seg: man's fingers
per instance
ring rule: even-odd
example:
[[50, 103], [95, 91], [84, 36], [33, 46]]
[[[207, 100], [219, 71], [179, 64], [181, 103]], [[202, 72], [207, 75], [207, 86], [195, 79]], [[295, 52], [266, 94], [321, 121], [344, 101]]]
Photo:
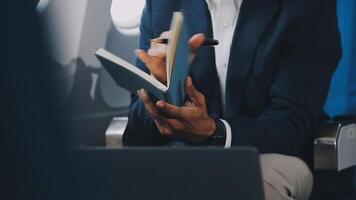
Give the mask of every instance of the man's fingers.
[[[165, 59], [167, 54], [167, 47], [166, 45], [160, 46], [154, 45], [152, 46], [151, 44], [151, 48], [148, 50], [147, 54], [150, 56], [157, 57], [155, 58]], [[161, 45], [163, 44], [159, 44], [157, 45]]]
[[161, 134], [165, 136], [171, 136], [173, 132], [171, 130], [168, 126], [169, 125], [165, 125], [162, 121], [156, 120], [155, 119], [155, 123]]
[[177, 106], [167, 103], [163, 101], [158, 101], [157, 103], [156, 101], [156, 106], [157, 106], [159, 110], [170, 117], [177, 118], [182, 118], [183, 113], [181, 108]]
[[170, 136], [174, 133], [173, 132], [171, 128], [170, 125], [168, 125], [166, 120], [162, 117], [160, 115], [158, 112], [158, 110], [152, 101], [147, 92], [143, 89], [142, 89], [137, 92], [147, 111], [154, 120], [155, 123], [157, 127], [160, 131], [162, 135], [166, 136]]
[[171, 31], [166, 31], [162, 32], [159, 38], [170, 38], [171, 34]]
[[196, 89], [192, 81], [192, 78], [190, 77], [188, 77], [186, 81], [186, 93], [190, 100], [192, 101], [197, 105], [201, 105], [202, 101], [204, 100], [204, 96]]
[[197, 50], [203, 43], [205, 40], [205, 35], [201, 33], [197, 34], [196, 34], [191, 37], [188, 43], [189, 43], [190, 47], [191, 48], [193, 52]]
[[176, 133], [180, 133], [185, 131], [184, 129], [185, 127], [183, 123], [176, 119], [163, 119], [168, 126], [170, 130], [171, 130]]
[[155, 105], [152, 101], [148, 93], [143, 89], [142, 89], [137, 92], [137, 93], [144, 105], [147, 111], [155, 120], [159, 119], [159, 116], [158, 111]]
[[141, 89], [137, 91], [137, 95], [140, 97], [141, 101], [145, 104], [149, 104], [151, 101], [150, 97], [149, 96], [145, 90], [143, 89]]
[[148, 55], [144, 50], [138, 49], [134, 51], [136, 52], [135, 53], [138, 58], [144, 63], [147, 65], [149, 65], [150, 64], [152, 60], [151, 56]]
[[195, 35], [190, 38], [189, 43], [188, 41], [191, 50], [191, 54], [189, 56], [189, 62], [192, 63], [195, 59], [197, 54], [197, 50], [198, 50], [205, 40], [205, 38], [204, 34], [200, 33]]
[[[165, 53], [161, 52], [152, 52], [153, 51], [158, 51], [156, 50], [150, 49], [152, 55], [153, 54], [157, 55], [158, 56], [153, 56], [149, 55], [150, 53], [146, 53], [145, 51], [139, 49], [135, 51], [135, 52], [137, 56], [146, 66], [151, 73], [155, 77], [160, 81], [165, 84], [166, 84], [166, 80], [165, 75], [166, 77], [165, 64]], [[157, 57], [159, 56], [163, 56], [161, 57]], [[166, 50], [161, 50], [164, 51]]]

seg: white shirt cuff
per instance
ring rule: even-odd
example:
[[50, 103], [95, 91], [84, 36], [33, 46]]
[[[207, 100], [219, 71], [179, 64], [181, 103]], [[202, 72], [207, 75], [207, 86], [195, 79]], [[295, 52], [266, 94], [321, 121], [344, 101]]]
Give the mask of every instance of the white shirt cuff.
[[225, 125], [226, 135], [226, 140], [224, 148], [231, 148], [232, 134], [231, 128], [229, 124], [225, 120], [221, 119], [220, 119], [223, 123]]

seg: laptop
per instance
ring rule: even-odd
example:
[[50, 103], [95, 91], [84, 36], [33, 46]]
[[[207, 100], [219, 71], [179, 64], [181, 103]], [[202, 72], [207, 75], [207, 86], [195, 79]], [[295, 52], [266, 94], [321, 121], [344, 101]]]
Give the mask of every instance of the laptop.
[[72, 177], [75, 183], [73, 190], [76, 194], [76, 199], [95, 200], [112, 200], [116, 199], [123, 200], [215, 200], [228, 199], [251, 200], [262, 200], [264, 197], [259, 160], [259, 156], [256, 150], [252, 148], [234, 148], [230, 149], [210, 148], [190, 148], [186, 149], [174, 148], [136, 148], [118, 149], [96, 148], [83, 148], [70, 151], [69, 163], [72, 167]]

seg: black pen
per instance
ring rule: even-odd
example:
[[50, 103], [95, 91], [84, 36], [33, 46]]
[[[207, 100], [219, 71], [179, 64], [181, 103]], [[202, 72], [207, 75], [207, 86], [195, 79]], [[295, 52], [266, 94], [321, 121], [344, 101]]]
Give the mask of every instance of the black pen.
[[[203, 43], [202, 46], [214, 46], [219, 44], [219, 41], [214, 39], [208, 38], [206, 38]], [[168, 44], [168, 39], [166, 38], [154, 38], [156, 39], [151, 39], [150, 42], [165, 44]]]

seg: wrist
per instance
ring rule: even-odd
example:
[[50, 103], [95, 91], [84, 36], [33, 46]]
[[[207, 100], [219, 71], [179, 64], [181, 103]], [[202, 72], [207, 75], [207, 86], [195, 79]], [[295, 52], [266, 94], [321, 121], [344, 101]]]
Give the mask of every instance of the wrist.
[[213, 118], [215, 126], [214, 127], [214, 132], [209, 136], [205, 142], [207, 145], [222, 146], [226, 143], [226, 128], [224, 124], [221, 120], [217, 118]]
[[209, 118], [209, 124], [208, 128], [209, 126], [207, 133], [207, 137], [209, 138], [213, 136], [216, 131], [216, 120], [214, 118], [210, 117]]

